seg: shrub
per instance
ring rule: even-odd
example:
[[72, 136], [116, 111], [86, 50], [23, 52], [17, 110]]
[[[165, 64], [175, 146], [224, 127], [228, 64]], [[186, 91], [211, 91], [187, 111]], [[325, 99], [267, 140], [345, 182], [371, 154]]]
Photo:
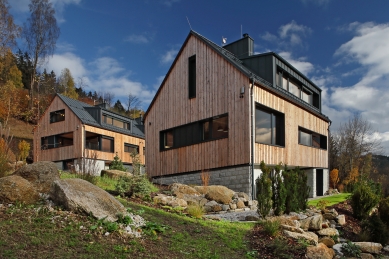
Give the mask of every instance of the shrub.
[[[141, 173], [141, 164], [140, 160], [139, 155], [136, 151], [132, 152], [131, 151], [130, 155], [132, 159], [132, 174], [136, 176], [140, 175]], [[121, 165], [124, 169], [125, 169], [123, 165]], [[121, 171], [125, 171], [127, 170], [123, 170]], [[119, 161], [121, 162], [120, 159]], [[119, 168], [118, 170], [120, 170]]]
[[341, 250], [343, 254], [347, 257], [353, 257], [360, 258], [361, 256], [361, 251], [359, 247], [350, 241], [346, 241], [348, 242], [342, 244]]
[[259, 224], [262, 226], [265, 233], [273, 237], [277, 236], [278, 235], [280, 231], [280, 227], [281, 225], [280, 221], [276, 220], [263, 220], [262, 222], [261, 220]]
[[18, 146], [19, 156], [19, 160], [25, 162], [25, 161], [29, 154], [30, 148], [30, 144], [24, 140], [20, 141], [19, 140]]
[[360, 220], [368, 218], [369, 214], [374, 207], [379, 203], [380, 197], [379, 191], [376, 185], [370, 181], [365, 180], [360, 182], [357, 184], [351, 197], [351, 204], [353, 211], [354, 217]]
[[10, 149], [10, 145], [12, 141], [13, 136], [11, 135], [10, 134], [10, 129], [6, 130], [0, 122], [0, 177], [6, 176], [6, 175], [11, 168], [9, 164], [10, 160], [11, 151]]
[[297, 187], [298, 179], [297, 174], [292, 170], [288, 170], [286, 166], [283, 172], [283, 176], [285, 184], [286, 192], [285, 208], [285, 212], [288, 213], [298, 211], [298, 196], [297, 198], [298, 192]]
[[329, 201], [325, 200], [321, 200], [317, 203], [316, 207], [317, 207], [321, 210], [323, 210], [329, 205]]
[[260, 165], [262, 172], [261, 176], [260, 177], [256, 179], [256, 184], [257, 192], [256, 194], [258, 202], [258, 213], [263, 217], [265, 217], [269, 214], [272, 207], [272, 183], [268, 175], [269, 175], [269, 168], [265, 166], [267, 165], [262, 161]]
[[367, 233], [370, 242], [373, 242], [380, 243], [384, 246], [385, 246], [389, 239], [389, 232], [386, 226], [379, 216], [375, 213], [372, 215], [367, 219], [362, 222], [362, 226], [363, 232]]
[[120, 176], [115, 187], [115, 190], [118, 191], [121, 196], [129, 196], [127, 197], [136, 196], [146, 200], [151, 200], [151, 198], [150, 194], [159, 190], [155, 187], [145, 176], [141, 175], [138, 176], [129, 177], [127, 176]]
[[187, 207], [187, 211], [192, 217], [200, 219], [204, 214], [204, 210], [203, 206], [202, 206], [199, 204], [192, 204], [194, 205], [190, 205]]
[[114, 170], [118, 170], [126, 172], [127, 170], [123, 165], [123, 164], [117, 153], [117, 151], [113, 161], [111, 163], [109, 167], [109, 169]]
[[98, 157], [96, 152], [92, 152], [84, 151], [84, 155], [82, 158], [78, 158], [75, 167], [72, 167], [71, 171], [79, 178], [87, 181], [95, 185], [97, 184], [99, 172], [99, 167], [97, 163], [97, 159]]
[[281, 163], [274, 168], [274, 170], [272, 174], [271, 173], [272, 186], [273, 196], [272, 197], [274, 213], [276, 216], [282, 215], [285, 210], [285, 206], [286, 196], [287, 195], [285, 185], [281, 175]]
[[338, 182], [339, 182], [339, 178], [338, 176], [339, 172], [338, 169], [333, 169], [332, 171], [331, 169], [330, 176], [330, 182], [332, 186], [332, 188], [334, 188], [335, 189]]
[[389, 197], [385, 197], [387, 198], [381, 200], [379, 204], [379, 215], [381, 219], [386, 225], [389, 229]]

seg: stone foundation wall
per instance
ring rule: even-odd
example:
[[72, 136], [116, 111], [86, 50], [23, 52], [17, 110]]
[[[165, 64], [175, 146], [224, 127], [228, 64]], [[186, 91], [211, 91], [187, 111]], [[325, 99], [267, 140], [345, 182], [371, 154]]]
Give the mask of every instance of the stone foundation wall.
[[[250, 166], [248, 165], [244, 166], [224, 168], [220, 168], [215, 170], [209, 171], [210, 177], [209, 185], [222, 185], [236, 192], [242, 192], [247, 193], [251, 198], [251, 189]], [[159, 178], [153, 178], [153, 182], [159, 184], [165, 184], [180, 183], [188, 185], [202, 185], [201, 176], [201, 172], [186, 173], [178, 174], [178, 175], [158, 177]]]

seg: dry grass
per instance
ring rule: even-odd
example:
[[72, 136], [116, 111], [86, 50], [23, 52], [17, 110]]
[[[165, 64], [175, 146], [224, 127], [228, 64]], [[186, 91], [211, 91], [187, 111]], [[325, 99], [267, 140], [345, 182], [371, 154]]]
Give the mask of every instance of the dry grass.
[[33, 133], [34, 125], [23, 121], [12, 118], [10, 118], [7, 123], [6, 127], [11, 129], [13, 137], [15, 138], [30, 139], [32, 140], [33, 138]]

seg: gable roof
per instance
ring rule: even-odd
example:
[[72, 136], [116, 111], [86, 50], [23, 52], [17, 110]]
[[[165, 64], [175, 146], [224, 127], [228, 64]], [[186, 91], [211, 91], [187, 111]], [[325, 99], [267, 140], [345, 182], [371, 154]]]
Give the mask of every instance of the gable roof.
[[[138, 121], [121, 115], [98, 106], [93, 106], [88, 104], [68, 97], [60, 94], [56, 94], [70, 109], [81, 121], [84, 124], [116, 132], [141, 138], [145, 139], [144, 130], [144, 126], [139, 124]], [[122, 120], [126, 122], [131, 123], [131, 130], [113, 126], [114, 125], [103, 123], [104, 122], [99, 123], [99, 121], [95, 119], [92, 115], [88, 110], [101, 110], [103, 114], [106, 114], [112, 117]]]
[[[303, 107], [324, 120], [330, 122], [329, 118], [316, 109], [300, 99], [291, 93], [277, 86], [272, 85], [272, 84], [259, 76], [252, 71], [243, 64], [243, 61], [236, 57], [234, 54], [222, 47], [203, 36], [196, 32], [191, 30], [188, 35], [184, 43], [177, 54], [169, 70], [156, 93], [147, 110], [144, 115], [144, 119], [146, 118], [151, 108], [159, 94], [179, 57], [185, 47], [191, 36], [195, 36], [197, 38], [202, 41], [235, 67], [250, 79], [254, 80], [255, 83], [259, 83], [263, 88], [288, 100], [295, 104]], [[283, 58], [278, 55], [277, 56], [281, 59], [287, 63]]]

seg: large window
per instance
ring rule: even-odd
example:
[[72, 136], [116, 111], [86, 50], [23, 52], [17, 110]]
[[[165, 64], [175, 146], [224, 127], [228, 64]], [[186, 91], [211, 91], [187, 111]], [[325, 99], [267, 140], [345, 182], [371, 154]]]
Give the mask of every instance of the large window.
[[139, 146], [126, 143], [124, 143], [124, 152], [129, 153], [134, 153], [139, 154]]
[[189, 94], [189, 98], [193, 98], [196, 97], [196, 55], [192, 56], [188, 59], [188, 84]]
[[67, 133], [55, 135], [44, 137], [41, 138], [41, 148], [42, 150], [55, 148], [69, 146], [73, 145], [73, 134], [74, 133], [71, 132]]
[[105, 114], [103, 114], [102, 117], [102, 122], [107, 123], [105, 124], [113, 125], [113, 126], [126, 129], [131, 130], [131, 124], [128, 122], [123, 121], [109, 116]]
[[267, 144], [271, 145], [284, 146], [285, 132], [284, 114], [263, 106], [257, 104], [255, 114], [255, 141], [258, 143]]
[[88, 149], [101, 151], [106, 152], [114, 153], [114, 138], [90, 132], [86, 132], [85, 144], [85, 148]]
[[299, 127], [299, 144], [307, 146], [315, 147], [316, 148], [327, 149], [327, 137], [325, 136], [306, 129]]
[[55, 111], [50, 113], [50, 123], [53, 123], [63, 121], [65, 120], [65, 111], [64, 109], [62, 110]]
[[215, 140], [224, 138], [228, 138], [228, 115], [222, 115], [184, 125], [171, 129], [160, 132], [160, 149], [163, 150], [191, 145], [201, 143], [201, 142]]

